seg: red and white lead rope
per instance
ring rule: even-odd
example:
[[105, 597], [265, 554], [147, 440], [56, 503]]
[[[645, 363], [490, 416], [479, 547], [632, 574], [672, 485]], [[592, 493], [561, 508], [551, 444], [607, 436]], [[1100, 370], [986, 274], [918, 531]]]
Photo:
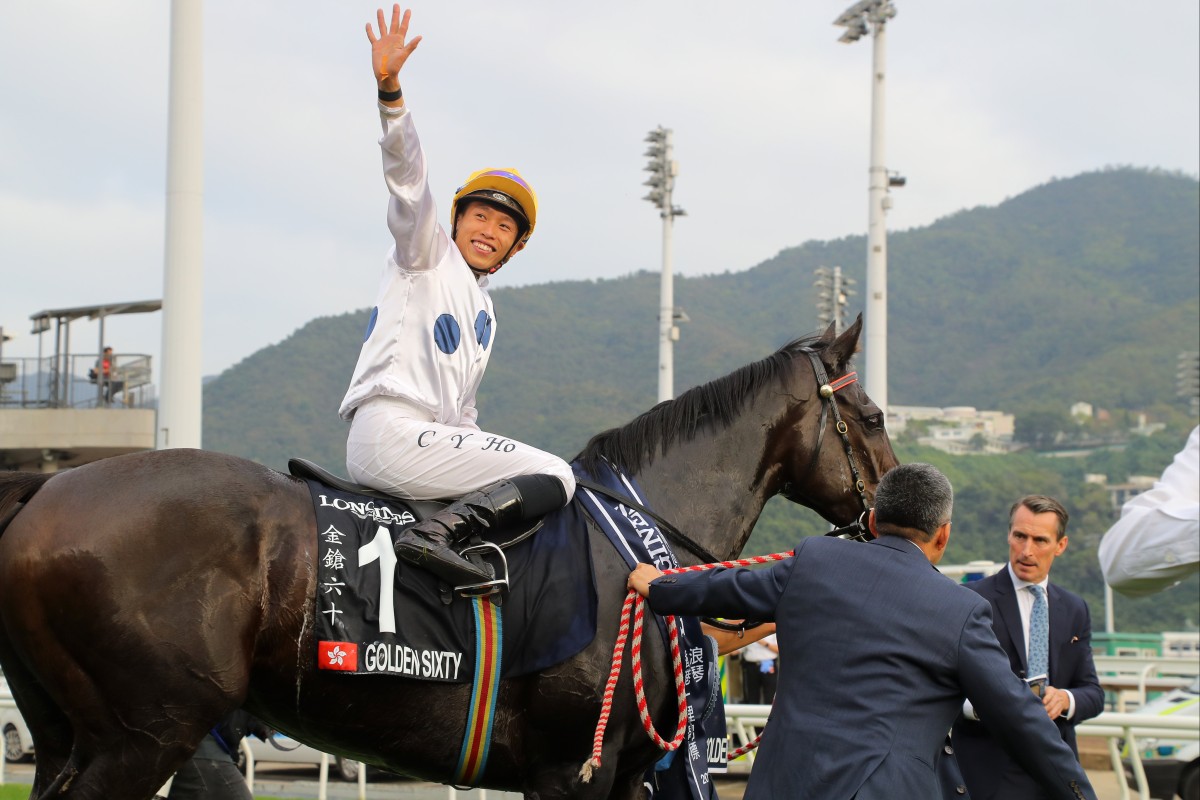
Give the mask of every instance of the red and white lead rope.
[[[604, 691], [600, 716], [594, 738], [592, 755], [579, 772], [582, 782], [589, 782], [595, 769], [600, 769], [604, 735], [610, 718], [615, 687], [623, 665], [625, 646], [630, 637], [630, 618], [633, 618], [632, 666], [636, 701], [643, 728], [659, 748], [665, 751], [677, 750], [683, 739], [687, 723], [687, 704], [678, 636], [678, 627], [674, 616], [666, 616], [678, 705], [678, 723], [674, 738], [668, 743], [656, 730], [648, 712], [641, 666], [641, 643], [644, 619], [644, 599], [631, 588], [623, 605], [619, 630], [614, 647], [612, 666]], [[792, 556], [792, 551], [710, 564], [690, 566], [666, 570], [663, 574], [675, 574], [724, 567], [747, 566], [779, 561]], [[757, 737], [754, 742], [734, 752], [731, 757], [740, 756], [757, 745]]]

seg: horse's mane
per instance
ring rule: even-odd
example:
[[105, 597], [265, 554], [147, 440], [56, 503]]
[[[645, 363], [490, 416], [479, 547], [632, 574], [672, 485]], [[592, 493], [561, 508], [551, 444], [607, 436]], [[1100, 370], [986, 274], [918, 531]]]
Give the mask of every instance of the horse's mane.
[[730, 374], [690, 389], [677, 398], [663, 401], [626, 424], [595, 434], [575, 458], [589, 474], [595, 475], [601, 461], [606, 461], [623, 473], [634, 474], [642, 467], [652, 464], [656, 454], [665, 453], [676, 443], [689, 441], [702, 431], [722, 429], [729, 426], [741, 411], [747, 400], [765, 386], [778, 380], [785, 374], [793, 359], [804, 349], [823, 350], [832, 342], [813, 335], [791, 341], [766, 358], [739, 368]]

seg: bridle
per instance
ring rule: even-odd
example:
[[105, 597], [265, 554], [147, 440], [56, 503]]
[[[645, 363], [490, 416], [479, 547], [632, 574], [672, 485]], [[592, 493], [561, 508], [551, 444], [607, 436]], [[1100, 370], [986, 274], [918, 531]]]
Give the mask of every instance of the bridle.
[[848, 427], [842, 417], [836, 402], [835, 392], [857, 382], [857, 372], [850, 372], [833, 381], [829, 381], [825, 368], [815, 350], [808, 347], [800, 349], [810, 360], [818, 386], [818, 393], [822, 401], [816, 445], [813, 450], [808, 473], [815, 471], [822, 447], [828, 417], [831, 412], [835, 422], [835, 428], [840, 436], [854, 482], [854, 489], [858, 495], [862, 511], [854, 523], [830, 531], [824, 535], [855, 541], [866, 542], [872, 539], [867, 526], [867, 519], [870, 509], [865, 490], [865, 483], [861, 476], [848, 435]]

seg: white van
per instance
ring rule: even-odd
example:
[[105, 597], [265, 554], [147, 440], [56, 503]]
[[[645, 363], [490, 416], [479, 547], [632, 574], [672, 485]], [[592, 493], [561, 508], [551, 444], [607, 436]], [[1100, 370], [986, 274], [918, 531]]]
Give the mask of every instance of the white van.
[[[1200, 740], [1137, 739], [1138, 751], [1144, 767], [1150, 796], [1170, 800], [1178, 794], [1184, 800], [1200, 800]], [[1138, 714], [1176, 715], [1189, 716], [1200, 724], [1200, 677], [1194, 683], [1159, 696], [1138, 709]], [[1128, 786], [1137, 789], [1132, 768], [1126, 753], [1124, 770]]]
[[2, 672], [0, 672], [0, 732], [3, 736], [5, 761], [11, 763], [31, 760], [34, 752], [32, 739], [29, 730], [15, 705], [11, 692]]

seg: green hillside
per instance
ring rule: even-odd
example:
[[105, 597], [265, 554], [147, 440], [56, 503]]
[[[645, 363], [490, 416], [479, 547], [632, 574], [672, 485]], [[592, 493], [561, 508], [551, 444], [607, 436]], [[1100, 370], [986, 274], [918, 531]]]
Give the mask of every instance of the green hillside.
[[[889, 400], [898, 405], [969, 405], [1021, 414], [1051, 409], [1061, 415], [1072, 402], [1087, 401], [1121, 418], [1143, 409], [1171, 425], [1151, 440], [1137, 465], [1144, 474], [1158, 474], [1191, 427], [1174, 398], [1176, 357], [1200, 343], [1200, 184], [1193, 177], [1134, 169], [1112, 169], [1054, 181], [994, 206], [961, 211], [926, 227], [889, 234]], [[642, 272], [615, 279], [562, 282], [494, 291], [500, 336], [479, 400], [481, 426], [570, 457], [596, 432], [624, 422], [654, 404], [657, 388], [659, 275]], [[290, 456], [306, 456], [343, 473], [345, 426], [335, 413], [355, 363], [369, 309], [315, 320], [279, 344], [261, 350], [205, 385], [204, 446], [282, 467]], [[676, 392], [720, 376], [817, 327], [813, 283], [815, 267], [839, 265], [864, 288], [865, 237], [807, 242], [747, 270], [675, 279], [675, 301], [690, 317], [675, 348]], [[977, 556], [1003, 560], [1006, 508], [1019, 493], [1041, 492], [1059, 495], [1081, 522], [1061, 569], [1096, 606], [1100, 593], [1093, 547], [1110, 514], [1101, 491], [1083, 482], [1084, 462], [1063, 464], [1029, 455], [961, 457], [903, 449], [901, 458], [930, 460], [946, 469], [959, 492], [952, 560]], [[747, 552], [789, 547], [798, 535], [823, 531], [822, 523], [775, 500], [767, 509]], [[1197, 587], [1191, 584], [1189, 602], [1164, 599], [1147, 612], [1123, 599], [1121, 628], [1195, 625]], [[1097, 455], [1095, 469], [1119, 481], [1128, 464]]]

